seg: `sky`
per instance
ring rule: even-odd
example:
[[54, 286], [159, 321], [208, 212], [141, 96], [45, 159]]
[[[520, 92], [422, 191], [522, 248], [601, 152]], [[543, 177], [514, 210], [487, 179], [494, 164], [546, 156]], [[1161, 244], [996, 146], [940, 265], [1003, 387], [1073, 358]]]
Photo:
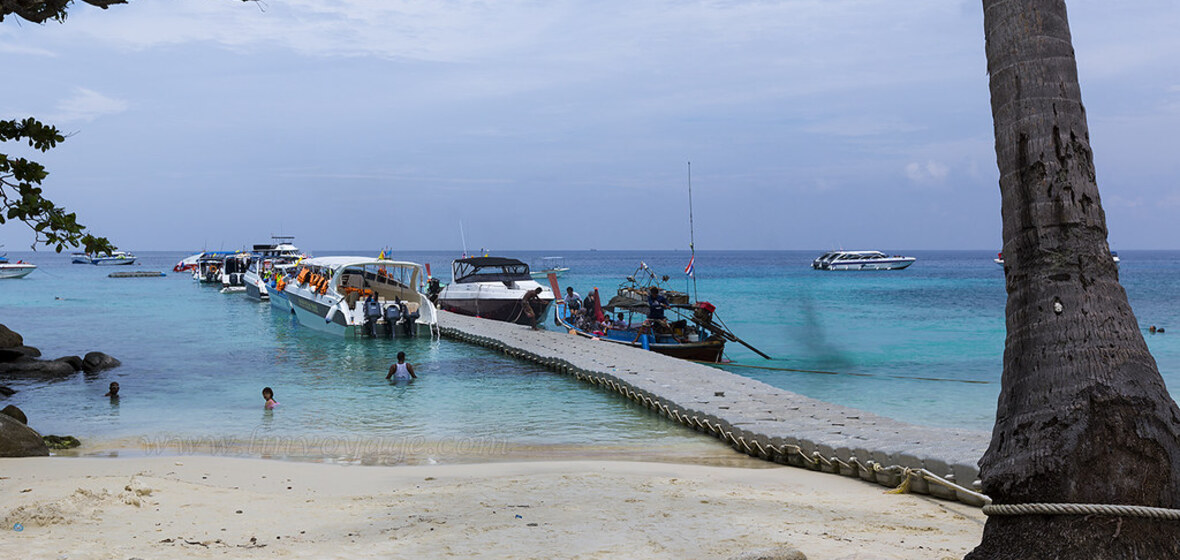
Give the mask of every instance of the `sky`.
[[[689, 243], [689, 178], [697, 249], [999, 249], [1002, 240], [980, 0], [480, 1], [417, 2], [390, 0], [134, 0], [106, 10], [76, 4], [65, 23], [34, 24], [10, 17], [0, 24], [0, 58], [4, 67], [0, 118], [35, 116], [70, 135], [46, 155], [8, 142], [2, 150], [38, 160], [50, 169], [44, 192], [95, 232], [130, 250], [232, 249], [289, 233], [302, 248], [457, 249], [463, 244], [495, 250], [684, 249]], [[1180, 3], [1167, 0], [1124, 2], [1073, 0], [1068, 5], [1101, 193], [1113, 249], [1180, 249], [1180, 156]], [[0, 243], [19, 251], [33, 241], [28, 227], [0, 225]]]

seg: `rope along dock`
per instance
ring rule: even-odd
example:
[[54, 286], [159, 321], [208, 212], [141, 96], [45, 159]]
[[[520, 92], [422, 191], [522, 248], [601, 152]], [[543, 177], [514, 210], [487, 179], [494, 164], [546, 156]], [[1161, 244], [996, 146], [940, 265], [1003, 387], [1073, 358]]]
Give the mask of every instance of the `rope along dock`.
[[902, 491], [917, 492], [982, 507], [990, 501], [978, 491], [978, 461], [989, 442], [985, 432], [916, 426], [858, 410], [812, 399], [719, 369], [624, 346], [551, 331], [535, 331], [519, 325], [474, 318], [440, 311], [439, 323], [442, 336], [490, 348], [515, 358], [528, 360], [590, 384], [617, 393], [689, 428], [714, 436], [743, 453], [777, 463], [864, 479]]

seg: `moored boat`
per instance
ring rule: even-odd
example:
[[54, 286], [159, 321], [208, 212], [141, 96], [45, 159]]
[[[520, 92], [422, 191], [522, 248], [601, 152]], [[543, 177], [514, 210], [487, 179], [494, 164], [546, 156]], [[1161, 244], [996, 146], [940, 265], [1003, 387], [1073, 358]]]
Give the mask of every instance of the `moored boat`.
[[897, 255], [890, 256], [878, 251], [841, 251], [829, 251], [812, 261], [812, 268], [819, 270], [899, 270], [907, 268], [915, 262], [917, 258]]
[[0, 279], [13, 279], [25, 277], [36, 269], [36, 265], [18, 260], [16, 263], [10, 263], [6, 253], [0, 253]]
[[254, 256], [242, 278], [246, 296], [251, 299], [262, 301], [270, 300], [270, 289], [274, 286], [278, 276], [285, 274], [299, 261], [307, 257], [293, 243], [294, 236], [272, 236], [272, 244], [255, 244], [252, 251]]
[[554, 299], [554, 294], [532, 278], [528, 265], [517, 259], [485, 256], [458, 259], [452, 262], [452, 282], [438, 292], [438, 302], [441, 309], [465, 315], [526, 325], [530, 323], [529, 315], [524, 311], [523, 296], [527, 292], [541, 287], [542, 292], [532, 305], [534, 314], [538, 321], [545, 317]]
[[554, 274], [558, 279], [571, 269], [565, 263], [564, 257], [556, 256], [550, 256], [548, 257], [543, 257], [537, 261], [536, 266], [532, 267], [530, 274], [534, 279], [542, 280], [548, 277], [549, 274]]
[[90, 255], [84, 252], [75, 252], [71, 254], [71, 264], [92, 264], [92, 259]]
[[100, 254], [94, 254], [90, 255], [90, 261], [92, 265], [105, 266], [130, 265], [134, 264], [137, 258], [134, 254], [124, 251], [115, 250], [108, 253]]
[[[414, 336], [431, 334], [437, 326], [437, 314], [433, 305], [418, 289], [424, 276], [422, 266], [416, 263], [357, 256], [305, 258], [293, 271], [293, 278], [279, 278], [276, 288], [284, 293], [300, 324], [314, 329], [347, 336]], [[367, 298], [374, 297], [374, 303], [366, 307]]]

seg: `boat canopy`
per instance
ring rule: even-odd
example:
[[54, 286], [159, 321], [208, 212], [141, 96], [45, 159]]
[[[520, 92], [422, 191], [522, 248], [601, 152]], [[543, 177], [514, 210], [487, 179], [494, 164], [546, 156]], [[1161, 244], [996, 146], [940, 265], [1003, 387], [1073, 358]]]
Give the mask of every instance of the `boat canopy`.
[[497, 257], [472, 257], [453, 261], [453, 282], [458, 283], [532, 281], [528, 265], [516, 259]]

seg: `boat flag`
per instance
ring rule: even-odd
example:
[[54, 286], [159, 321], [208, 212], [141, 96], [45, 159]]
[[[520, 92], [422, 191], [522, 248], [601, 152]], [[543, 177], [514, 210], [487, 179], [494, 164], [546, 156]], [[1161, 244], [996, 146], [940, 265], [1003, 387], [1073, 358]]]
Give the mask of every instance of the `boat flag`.
[[694, 276], [695, 271], [694, 267], [695, 255], [693, 255], [690, 260], [684, 271], [686, 275], [690, 277]]
[[381, 250], [378, 256], [378, 260], [384, 260], [385, 258], [385, 251], [383, 250]]

